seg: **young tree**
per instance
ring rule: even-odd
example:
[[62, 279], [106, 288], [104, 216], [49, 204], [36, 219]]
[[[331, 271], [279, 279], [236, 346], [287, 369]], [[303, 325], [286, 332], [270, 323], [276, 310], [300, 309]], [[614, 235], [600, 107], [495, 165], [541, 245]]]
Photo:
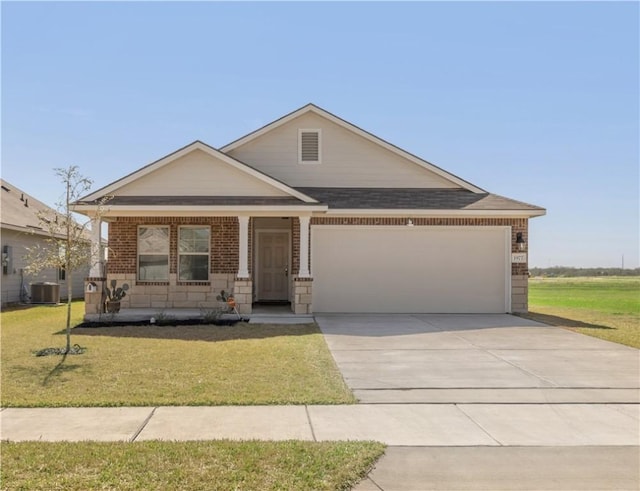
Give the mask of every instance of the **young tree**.
[[[56, 206], [58, 210], [38, 211], [37, 215], [42, 228], [48, 232], [48, 237], [41, 243], [35, 246], [27, 248], [25, 259], [27, 265], [25, 269], [27, 273], [34, 274], [49, 268], [64, 269], [67, 292], [66, 343], [64, 354], [71, 353], [71, 316], [72, 282], [73, 272], [81, 268], [91, 265], [92, 247], [100, 247], [100, 244], [91, 244], [88, 231], [88, 227], [91, 222], [87, 220], [82, 223], [74, 219], [72, 211], [72, 204], [88, 192], [92, 184], [91, 180], [81, 175], [77, 166], [70, 166], [66, 168], [58, 168], [54, 169], [56, 175], [65, 186], [65, 192]], [[101, 215], [101, 207], [99, 205], [96, 217]]]

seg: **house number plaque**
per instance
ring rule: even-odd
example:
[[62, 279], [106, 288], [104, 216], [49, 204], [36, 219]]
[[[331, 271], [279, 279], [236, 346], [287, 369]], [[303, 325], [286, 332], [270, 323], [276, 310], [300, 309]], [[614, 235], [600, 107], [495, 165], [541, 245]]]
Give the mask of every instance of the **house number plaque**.
[[526, 252], [524, 253], [512, 253], [512, 263], [526, 263], [527, 261], [527, 254]]

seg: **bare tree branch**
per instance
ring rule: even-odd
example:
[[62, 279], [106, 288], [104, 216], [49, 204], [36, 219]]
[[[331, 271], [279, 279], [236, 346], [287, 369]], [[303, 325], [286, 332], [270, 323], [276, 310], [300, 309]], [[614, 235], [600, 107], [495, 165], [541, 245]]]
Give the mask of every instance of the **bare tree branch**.
[[[70, 351], [71, 347], [70, 338], [70, 324], [72, 292], [72, 272], [87, 266], [92, 266], [91, 261], [92, 257], [100, 257], [92, 247], [101, 247], [100, 243], [93, 245], [87, 229], [92, 220], [86, 220], [82, 223], [75, 219], [72, 210], [72, 204], [77, 201], [88, 192], [92, 184], [91, 180], [81, 175], [77, 166], [72, 165], [66, 168], [57, 168], [53, 170], [65, 187], [65, 191], [55, 211], [38, 211], [37, 215], [41, 228], [47, 232], [47, 238], [37, 245], [27, 248], [25, 271], [30, 274], [34, 274], [48, 268], [64, 269], [66, 273], [67, 299], [67, 340], [66, 353]], [[93, 218], [100, 218], [104, 212], [104, 206], [109, 198], [105, 197], [98, 202], [98, 206]]]

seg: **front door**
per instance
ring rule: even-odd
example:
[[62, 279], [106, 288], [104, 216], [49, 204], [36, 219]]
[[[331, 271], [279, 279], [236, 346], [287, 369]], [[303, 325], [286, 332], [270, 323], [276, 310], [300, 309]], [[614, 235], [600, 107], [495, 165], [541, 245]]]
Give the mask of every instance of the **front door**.
[[258, 249], [257, 265], [258, 278], [257, 293], [258, 301], [288, 301], [289, 265], [289, 230], [286, 231], [257, 231], [258, 241], [257, 245]]

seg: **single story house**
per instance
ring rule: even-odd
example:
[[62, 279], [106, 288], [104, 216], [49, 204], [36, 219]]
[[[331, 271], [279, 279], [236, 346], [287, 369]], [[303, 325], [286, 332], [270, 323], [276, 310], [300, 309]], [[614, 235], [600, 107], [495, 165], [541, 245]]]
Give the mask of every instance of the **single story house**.
[[[1, 299], [2, 305], [17, 303], [27, 303], [31, 301], [31, 283], [55, 283], [59, 284], [60, 297], [67, 298], [66, 273], [63, 269], [44, 269], [37, 274], [29, 275], [25, 270], [27, 264], [24, 257], [27, 253], [27, 248], [39, 245], [46, 246], [46, 241], [50, 236], [49, 231], [44, 228], [38, 216], [41, 212], [51, 216], [56, 216], [56, 211], [42, 202], [8, 182], [0, 179], [1, 219], [2, 272], [1, 283]], [[89, 272], [89, 266], [72, 272], [72, 298], [83, 298], [84, 280]]]
[[[527, 263], [528, 219], [546, 214], [543, 208], [490, 193], [310, 103], [218, 149], [198, 140], [88, 195], [76, 203], [76, 211], [92, 216], [100, 199], [111, 197], [101, 219], [108, 221], [110, 250], [107, 279], [97, 273], [88, 279], [94, 283], [113, 279], [131, 286], [122, 308], [200, 308], [214, 305], [221, 290], [233, 290], [241, 313], [250, 313], [255, 302], [289, 302], [295, 313], [342, 312], [377, 312], [492, 313], [527, 311]], [[101, 307], [98, 294], [87, 301], [87, 313], [98, 313]]]

